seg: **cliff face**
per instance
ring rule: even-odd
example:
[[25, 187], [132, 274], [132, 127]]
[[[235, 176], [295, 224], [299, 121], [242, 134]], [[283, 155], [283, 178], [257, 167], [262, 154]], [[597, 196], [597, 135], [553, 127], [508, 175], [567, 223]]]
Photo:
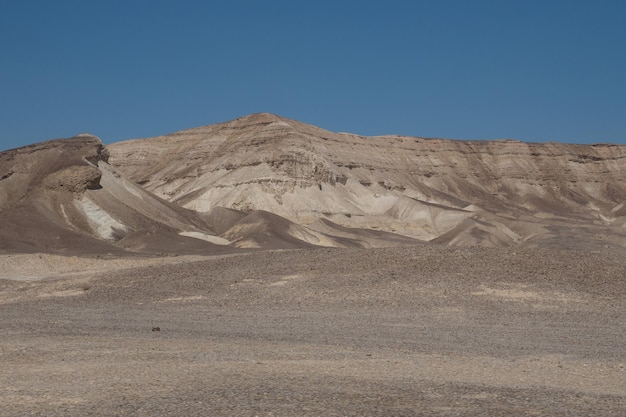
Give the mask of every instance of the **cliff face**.
[[302, 224], [309, 224], [318, 219], [329, 219], [344, 226], [378, 229], [448, 244], [530, 244], [571, 245], [573, 235], [590, 239], [599, 246], [613, 244], [624, 245], [626, 206], [626, 145], [575, 145], [551, 143], [536, 144], [513, 141], [461, 141], [398, 136], [367, 137], [333, 132], [269, 114], [256, 114], [225, 123], [193, 129], [155, 138], [126, 141], [109, 146], [110, 162], [130, 178], [161, 197], [190, 209], [205, 212], [219, 206], [243, 210], [266, 210]]

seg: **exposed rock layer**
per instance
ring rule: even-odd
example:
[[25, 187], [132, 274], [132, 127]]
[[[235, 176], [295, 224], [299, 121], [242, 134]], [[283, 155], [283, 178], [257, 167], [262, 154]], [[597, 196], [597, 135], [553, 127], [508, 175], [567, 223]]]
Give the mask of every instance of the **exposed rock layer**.
[[109, 146], [112, 164], [130, 178], [161, 197], [185, 207], [202, 212], [221, 206], [245, 211], [266, 210], [306, 226], [323, 217], [347, 227], [373, 228], [453, 245], [503, 245], [514, 244], [576, 246], [584, 240], [600, 247], [606, 244], [625, 245], [626, 145], [578, 145], [554, 143], [526, 143], [515, 141], [461, 141], [400, 136], [367, 137], [333, 132], [269, 114], [256, 114], [225, 123], [192, 129], [160, 137], [126, 141]]
[[217, 208], [208, 213], [201, 214], [162, 199], [129, 180], [108, 163], [108, 154], [98, 138], [88, 135], [82, 135], [74, 138], [51, 141], [0, 153], [0, 251], [9, 252], [119, 253], [127, 251], [145, 253], [197, 253], [210, 254], [247, 248], [287, 248], [321, 246], [350, 246], [363, 247], [414, 244], [418, 241], [393, 235], [371, 235], [354, 230], [349, 238], [331, 233], [310, 230], [272, 213], [262, 211], [242, 212]]
[[531, 144], [513, 141], [460, 141], [393, 136], [371, 137], [335, 133], [270, 114], [256, 114], [221, 124], [193, 129], [161, 137], [120, 142], [105, 148], [97, 137], [86, 135], [41, 143], [0, 153], [0, 251], [112, 251], [196, 253], [222, 252], [231, 248], [286, 248], [320, 246], [349, 247], [372, 247], [414, 244], [426, 241], [453, 246], [466, 245], [500, 246], [515, 245], [596, 249], [626, 245], [626, 146], [604, 145]]

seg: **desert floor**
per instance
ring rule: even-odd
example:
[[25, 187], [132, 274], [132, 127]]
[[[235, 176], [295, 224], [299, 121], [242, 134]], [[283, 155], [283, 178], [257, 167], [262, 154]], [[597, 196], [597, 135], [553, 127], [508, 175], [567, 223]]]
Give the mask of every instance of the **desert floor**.
[[626, 416], [626, 257], [624, 251], [583, 252], [508, 248], [456, 248], [420, 246], [388, 249], [328, 249], [254, 252], [218, 257], [124, 258], [67, 258], [44, 255], [0, 255], [0, 416], [496, 416]]

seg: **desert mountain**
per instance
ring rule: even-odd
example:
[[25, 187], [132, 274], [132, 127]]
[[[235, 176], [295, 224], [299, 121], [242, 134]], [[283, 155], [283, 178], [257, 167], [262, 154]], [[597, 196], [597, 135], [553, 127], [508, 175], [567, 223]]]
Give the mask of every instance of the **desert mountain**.
[[373, 236], [357, 230], [341, 235], [308, 229], [272, 213], [261, 211], [244, 212], [216, 207], [206, 213], [198, 213], [158, 197], [128, 179], [110, 164], [108, 151], [97, 137], [85, 134], [73, 138], [54, 140], [0, 153], [0, 251], [10, 252], [93, 253], [218, 253], [239, 248], [284, 248], [318, 246], [349, 246], [362, 247], [413, 244], [415, 240], [393, 235]]
[[[626, 145], [579, 145], [552, 143], [525, 143], [517, 141], [462, 141], [400, 136], [367, 137], [344, 133], [336, 133], [271, 114], [255, 114], [224, 123], [196, 128], [158, 137], [125, 141], [108, 146], [110, 164], [131, 180], [164, 200], [199, 213], [205, 218], [224, 216], [243, 223], [229, 231], [221, 230], [222, 236], [240, 242], [242, 246], [263, 246], [262, 235], [285, 242], [295, 236], [317, 246], [332, 237], [332, 245], [341, 245], [353, 239], [363, 241], [367, 229], [367, 242], [374, 242], [373, 233], [389, 244], [410, 238], [451, 245], [512, 245], [601, 248], [610, 245], [626, 246]], [[278, 230], [290, 230], [289, 239], [272, 234]], [[213, 230], [225, 228], [214, 224]]]

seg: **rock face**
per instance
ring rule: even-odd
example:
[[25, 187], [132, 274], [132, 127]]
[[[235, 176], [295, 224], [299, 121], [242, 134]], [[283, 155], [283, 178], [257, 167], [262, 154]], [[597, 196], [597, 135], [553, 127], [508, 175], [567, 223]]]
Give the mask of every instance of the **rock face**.
[[64, 190], [70, 192], [81, 192], [90, 189], [98, 189], [102, 175], [99, 169], [93, 166], [70, 166], [72, 167], [65, 168], [48, 175], [43, 181], [43, 185], [47, 188], [56, 191]]
[[330, 220], [340, 227], [374, 229], [450, 245], [544, 245], [561, 247], [626, 245], [626, 145], [575, 145], [551, 143], [526, 143], [515, 141], [461, 141], [400, 136], [367, 137], [333, 132], [270, 114], [255, 114], [225, 123], [192, 129], [160, 137], [126, 141], [108, 146], [111, 164], [146, 189], [171, 202], [199, 212], [209, 212], [218, 206], [247, 212], [262, 210], [276, 214], [300, 225], [311, 225], [321, 219]]

